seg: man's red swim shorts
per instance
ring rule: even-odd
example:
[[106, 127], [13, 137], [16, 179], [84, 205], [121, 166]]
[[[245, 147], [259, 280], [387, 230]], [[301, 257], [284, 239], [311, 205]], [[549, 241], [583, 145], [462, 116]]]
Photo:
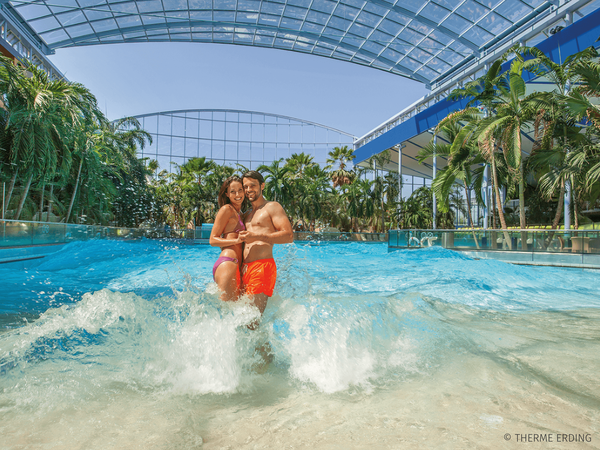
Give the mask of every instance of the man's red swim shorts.
[[275, 262], [273, 258], [263, 259], [243, 264], [242, 274], [242, 281], [247, 295], [252, 295], [264, 293], [269, 297], [273, 296], [273, 292], [276, 281], [277, 271]]

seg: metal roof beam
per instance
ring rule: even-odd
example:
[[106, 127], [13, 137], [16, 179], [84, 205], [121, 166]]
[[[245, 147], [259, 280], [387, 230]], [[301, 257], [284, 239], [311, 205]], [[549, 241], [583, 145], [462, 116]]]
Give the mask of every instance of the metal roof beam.
[[382, 0], [369, 0], [369, 2], [401, 14], [406, 16], [432, 28], [466, 46], [475, 52], [479, 52], [480, 48], [475, 44], [456, 33], [445, 27], [440, 25], [436, 22], [419, 15], [403, 7], [397, 5], [392, 5]]
[[[182, 20], [182, 21], [148, 25], [138, 25], [133, 27], [108, 30], [103, 32], [81, 36], [57, 42], [51, 45], [52, 49], [82, 44], [89, 45], [96, 44], [89, 39], [98, 39], [115, 36], [122, 36], [123, 34], [153, 30], [167, 30], [174, 28], [189, 27], [190, 29], [194, 27], [205, 26], [216, 27], [216, 26], [233, 28], [232, 33], [240, 33], [234, 29], [247, 28], [256, 31], [267, 31], [276, 35], [282, 33], [288, 34], [297, 37], [303, 37], [314, 41], [313, 45], [318, 42], [324, 42], [336, 47], [340, 47], [376, 61], [384, 62], [403, 74], [408, 77], [424, 83], [429, 83], [426, 78], [418, 74], [409, 71], [391, 60], [345, 42], [338, 41], [312, 32], [281, 29], [279, 28], [262, 25], [235, 23], [227, 23], [211, 21], [200, 21]], [[250, 45], [244, 44], [240, 43], [240, 45]]]

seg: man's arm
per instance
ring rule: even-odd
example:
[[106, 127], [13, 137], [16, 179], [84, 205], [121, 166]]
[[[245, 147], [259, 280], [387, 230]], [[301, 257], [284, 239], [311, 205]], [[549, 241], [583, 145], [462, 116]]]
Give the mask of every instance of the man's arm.
[[293, 233], [291, 224], [284, 210], [280, 204], [276, 202], [272, 202], [267, 206], [270, 206], [269, 211], [276, 232], [270, 235], [271, 243], [276, 244], [293, 243]]
[[269, 202], [266, 206], [273, 224], [275, 232], [260, 233], [245, 231], [240, 232], [239, 237], [243, 240], [248, 243], [259, 241], [265, 242], [271, 244], [283, 244], [293, 242], [293, 233], [291, 225], [287, 216], [284, 210], [278, 202]]

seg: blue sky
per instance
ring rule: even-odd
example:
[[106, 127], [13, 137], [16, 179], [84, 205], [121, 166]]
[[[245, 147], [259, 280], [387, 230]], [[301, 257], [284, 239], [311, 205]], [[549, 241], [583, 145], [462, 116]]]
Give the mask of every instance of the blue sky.
[[160, 43], [118, 44], [60, 49], [50, 59], [70, 80], [80, 82], [91, 90], [110, 119], [170, 110], [207, 108], [250, 110], [285, 115], [330, 126], [360, 137], [427, 93], [425, 87], [420, 83], [374, 69], [321, 57], [279, 50], [230, 45], [164, 42]]

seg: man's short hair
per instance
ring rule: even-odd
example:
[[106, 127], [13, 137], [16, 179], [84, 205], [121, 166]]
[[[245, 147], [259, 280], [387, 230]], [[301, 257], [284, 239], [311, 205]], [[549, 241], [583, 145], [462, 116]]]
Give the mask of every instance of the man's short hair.
[[256, 180], [261, 184], [265, 183], [265, 182], [264, 178], [260, 172], [254, 170], [250, 170], [243, 174], [242, 178], [251, 178]]

